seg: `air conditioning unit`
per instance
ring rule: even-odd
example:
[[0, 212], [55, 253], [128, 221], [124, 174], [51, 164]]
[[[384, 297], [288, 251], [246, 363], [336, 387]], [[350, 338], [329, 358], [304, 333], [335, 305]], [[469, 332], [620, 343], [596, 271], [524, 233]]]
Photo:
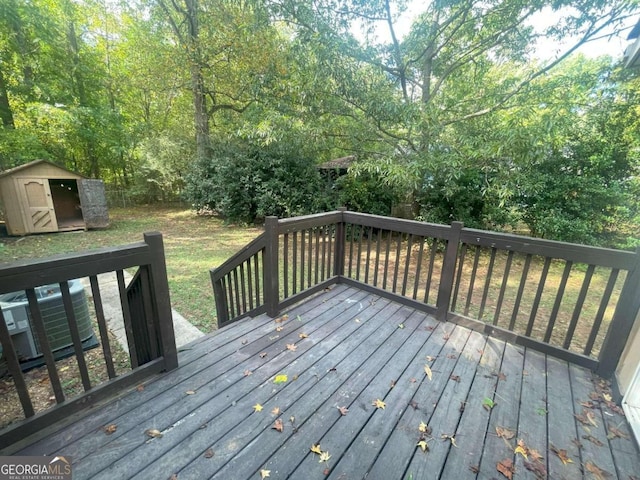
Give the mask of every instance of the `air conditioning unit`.
[[[40, 343], [33, 327], [26, 292], [22, 291], [0, 295], [0, 306], [15, 348], [21, 362], [27, 362], [22, 368], [31, 368], [44, 364]], [[62, 358], [73, 354], [73, 343], [59, 285], [54, 284], [37, 287], [35, 291], [50, 347], [56, 359]], [[81, 281], [76, 279], [69, 281], [69, 289], [75, 316], [84, 349], [96, 347], [97, 343], [93, 330], [86, 297]]]

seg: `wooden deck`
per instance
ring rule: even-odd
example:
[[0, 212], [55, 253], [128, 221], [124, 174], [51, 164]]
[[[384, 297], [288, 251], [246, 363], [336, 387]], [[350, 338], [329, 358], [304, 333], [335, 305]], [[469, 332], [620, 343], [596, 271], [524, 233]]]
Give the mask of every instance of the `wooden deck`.
[[[497, 470], [514, 470], [513, 478], [542, 478], [561, 479], [602, 478], [637, 479], [640, 474], [640, 456], [627, 424], [617, 408], [608, 401], [606, 386], [584, 369], [522, 347], [515, 346], [450, 323], [440, 323], [422, 312], [345, 285], [338, 285], [290, 309], [286, 320], [261, 317], [243, 320], [194, 343], [179, 353], [179, 369], [155, 378], [86, 417], [15, 453], [23, 455], [55, 454], [73, 457], [74, 478], [201, 479], [258, 479], [269, 470], [269, 478], [318, 479], [480, 479], [507, 478]], [[329, 456], [327, 462], [309, 449], [317, 443]], [[145, 431], [161, 431], [162, 437], [150, 437]], [[274, 383], [277, 375], [287, 375], [287, 381]], [[384, 408], [375, 408], [374, 401], [384, 401]], [[279, 418], [283, 431], [272, 428]], [[425, 440], [427, 452], [417, 444]], [[515, 453], [520, 439], [522, 453]]]

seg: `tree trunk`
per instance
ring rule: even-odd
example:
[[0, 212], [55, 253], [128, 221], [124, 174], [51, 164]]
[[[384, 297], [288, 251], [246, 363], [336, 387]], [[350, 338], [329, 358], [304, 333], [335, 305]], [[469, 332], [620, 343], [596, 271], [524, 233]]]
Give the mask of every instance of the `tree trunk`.
[[0, 118], [2, 121], [2, 126], [5, 128], [9, 128], [14, 129], [15, 125], [12, 111], [10, 106], [6, 84], [2, 70], [0, 68]]
[[209, 120], [207, 109], [199, 40], [198, 0], [185, 0], [188, 30], [188, 48], [191, 65], [190, 69], [194, 109], [194, 115], [196, 135], [196, 144], [197, 158], [201, 159], [209, 157], [209, 143], [210, 139]]

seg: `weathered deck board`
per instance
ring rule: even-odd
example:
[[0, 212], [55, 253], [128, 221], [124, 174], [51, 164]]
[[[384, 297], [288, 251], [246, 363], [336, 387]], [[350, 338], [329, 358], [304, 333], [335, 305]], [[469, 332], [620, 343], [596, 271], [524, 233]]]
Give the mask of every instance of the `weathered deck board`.
[[[338, 285], [289, 309], [287, 320], [262, 317], [243, 320], [193, 344], [180, 353], [180, 368], [153, 380], [74, 423], [16, 453], [72, 455], [75, 479], [110, 478], [246, 479], [261, 478], [260, 470], [270, 470], [269, 478], [346, 479], [465, 479], [504, 478], [495, 467], [505, 458], [514, 462], [514, 479], [537, 479], [531, 459], [515, 452], [518, 440], [541, 455], [540, 466], [553, 479], [595, 478], [587, 462], [605, 470], [613, 478], [628, 480], [640, 472], [640, 457], [623, 418], [591, 373], [566, 362], [474, 332], [452, 323], [440, 323], [424, 313], [352, 287]], [[594, 425], [583, 425], [573, 414], [584, 415], [582, 401], [593, 414]], [[309, 449], [314, 443], [331, 456], [325, 463]], [[514, 432], [511, 438], [500, 438], [495, 431], [498, 426]], [[163, 432], [161, 439], [145, 435], [147, 428]], [[567, 465], [551, 449], [567, 450]], [[112, 423], [118, 428], [109, 436], [101, 428]], [[274, 383], [275, 375], [287, 374], [287, 382]], [[273, 429], [275, 420], [282, 419], [283, 432]], [[422, 438], [428, 443], [427, 452], [417, 445]], [[386, 404], [384, 409], [372, 405], [377, 398]], [[492, 409], [482, 404], [487, 398], [496, 403]], [[420, 433], [421, 421], [430, 428]], [[253, 411], [256, 404], [263, 406], [262, 412]], [[342, 415], [338, 407], [349, 409]]]

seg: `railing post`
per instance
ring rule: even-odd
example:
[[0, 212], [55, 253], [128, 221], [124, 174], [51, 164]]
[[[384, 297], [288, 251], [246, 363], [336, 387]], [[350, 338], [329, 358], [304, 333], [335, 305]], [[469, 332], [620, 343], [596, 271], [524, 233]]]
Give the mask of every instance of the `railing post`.
[[599, 355], [599, 365], [596, 373], [603, 378], [611, 378], [614, 374], [640, 309], [640, 246], [636, 251], [635, 260], [631, 269], [629, 270], [614, 313]]
[[463, 222], [453, 222], [451, 225], [450, 235], [448, 239], [442, 269], [436, 305], [436, 318], [441, 321], [446, 321], [453, 289], [455, 269], [456, 265], [461, 232], [463, 226]]
[[[334, 261], [334, 276], [344, 276], [345, 254], [346, 230], [345, 228], [344, 215], [341, 215], [340, 222], [336, 225]], [[343, 214], [348, 209], [345, 207], [341, 207], [337, 209]]]
[[279, 264], [278, 260], [279, 246], [278, 218], [275, 216], [267, 216], [265, 220], [266, 248], [265, 249], [263, 280], [266, 312], [271, 318], [277, 316], [279, 309]]
[[222, 278], [216, 280], [214, 274], [213, 270], [210, 272], [216, 308], [218, 329], [229, 321], [228, 308], [227, 300], [224, 291]]
[[144, 233], [144, 241], [149, 247], [152, 259], [150, 264], [153, 296], [152, 300], [158, 319], [158, 329], [160, 337], [161, 350], [164, 360], [165, 371], [176, 369], [178, 364], [171, 305], [162, 236], [160, 232]]

